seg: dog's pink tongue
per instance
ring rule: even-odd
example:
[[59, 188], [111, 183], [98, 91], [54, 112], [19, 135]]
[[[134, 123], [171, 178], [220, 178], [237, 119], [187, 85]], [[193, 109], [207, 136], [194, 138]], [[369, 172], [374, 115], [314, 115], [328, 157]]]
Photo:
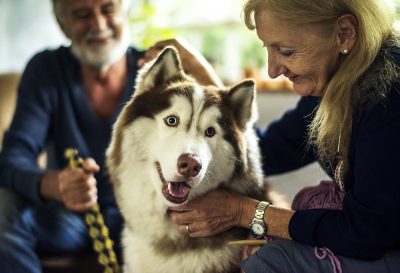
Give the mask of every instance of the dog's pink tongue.
[[188, 193], [190, 189], [190, 187], [184, 182], [171, 182], [169, 183], [168, 184], [168, 190], [171, 196], [179, 198], [181, 198], [185, 197]]

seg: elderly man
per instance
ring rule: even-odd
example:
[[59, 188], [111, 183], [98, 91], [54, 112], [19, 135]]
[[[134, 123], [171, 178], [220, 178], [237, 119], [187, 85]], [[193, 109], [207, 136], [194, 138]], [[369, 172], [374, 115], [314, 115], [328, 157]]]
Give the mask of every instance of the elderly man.
[[[12, 124], [4, 139], [3, 150], [0, 155], [0, 264], [1, 272], [41, 272], [36, 250], [56, 252], [75, 252], [90, 247], [90, 242], [82, 215], [98, 201], [113, 239], [118, 241], [122, 220], [117, 209], [111, 187], [104, 172], [104, 156], [111, 132], [111, 127], [123, 104], [132, 94], [137, 68], [136, 63], [143, 54], [129, 46], [128, 12], [130, 0], [53, 0], [54, 12], [61, 29], [71, 42], [69, 47], [62, 46], [54, 50], [46, 50], [34, 56], [29, 62], [23, 74], [19, 88], [17, 107]], [[64, 156], [64, 150], [69, 147], [77, 148], [85, 159], [81, 169], [69, 169]], [[48, 156], [48, 169], [41, 169], [37, 163], [38, 155], [45, 150]]]

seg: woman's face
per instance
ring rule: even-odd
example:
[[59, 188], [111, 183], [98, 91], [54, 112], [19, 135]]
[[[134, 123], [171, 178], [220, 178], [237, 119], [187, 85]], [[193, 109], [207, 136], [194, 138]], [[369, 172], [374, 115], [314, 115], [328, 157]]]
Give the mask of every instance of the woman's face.
[[303, 96], [321, 96], [326, 88], [328, 82], [339, 66], [339, 59], [340, 53], [335, 36], [325, 37], [318, 35], [318, 32], [310, 26], [299, 26], [274, 18], [272, 14], [266, 11], [258, 12], [255, 18], [256, 28], [259, 39], [263, 42], [268, 54], [268, 73], [271, 78], [275, 78], [282, 74], [293, 82], [293, 88], [296, 93]]

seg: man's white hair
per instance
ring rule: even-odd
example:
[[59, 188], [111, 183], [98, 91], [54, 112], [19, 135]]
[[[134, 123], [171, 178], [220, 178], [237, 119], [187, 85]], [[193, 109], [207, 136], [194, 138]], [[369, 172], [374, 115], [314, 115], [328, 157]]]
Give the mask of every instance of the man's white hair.
[[[53, 5], [53, 11], [55, 15], [58, 22], [60, 23], [60, 20], [62, 15], [61, 2], [64, 0], [51, 0]], [[123, 13], [128, 15], [129, 14], [132, 0], [119, 0], [121, 4], [121, 10]]]

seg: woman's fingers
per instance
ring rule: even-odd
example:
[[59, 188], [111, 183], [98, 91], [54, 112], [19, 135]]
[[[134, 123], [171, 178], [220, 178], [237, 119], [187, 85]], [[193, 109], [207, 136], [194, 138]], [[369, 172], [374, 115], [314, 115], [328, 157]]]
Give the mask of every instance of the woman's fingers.
[[[206, 237], [214, 235], [222, 232], [227, 230], [233, 226], [231, 217], [218, 214], [214, 215], [206, 213], [200, 210], [193, 210], [189, 211], [170, 211], [169, 214], [170, 217], [173, 222], [178, 225], [178, 231], [182, 234], [187, 234], [191, 237]], [[189, 234], [187, 233], [189, 228]], [[185, 227], [188, 226], [188, 228]]]

